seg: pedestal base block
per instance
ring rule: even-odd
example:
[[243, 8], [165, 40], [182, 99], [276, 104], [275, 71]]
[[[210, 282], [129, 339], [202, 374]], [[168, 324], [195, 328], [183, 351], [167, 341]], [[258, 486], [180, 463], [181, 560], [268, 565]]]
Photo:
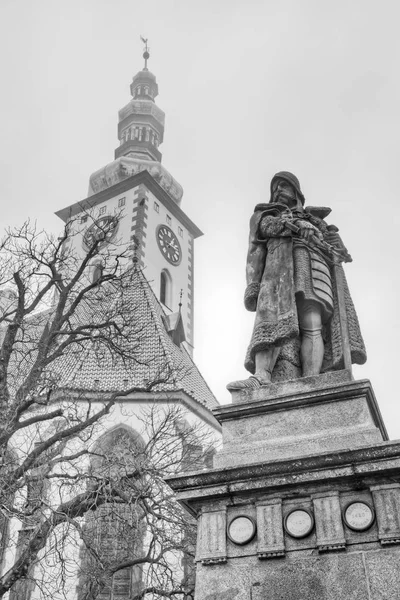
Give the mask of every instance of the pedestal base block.
[[313, 454], [330, 451], [367, 446], [387, 440], [387, 435], [371, 385], [368, 380], [352, 381], [347, 371], [264, 386], [259, 389], [235, 392], [235, 404], [221, 406], [213, 411], [216, 417], [223, 424], [223, 450], [216, 455], [214, 465], [218, 467], [225, 467]]
[[199, 566], [196, 579], [196, 600], [354, 600], [398, 600], [400, 596], [400, 550], [393, 550], [385, 552], [379, 550], [366, 553], [355, 552], [350, 555], [311, 556], [290, 560], [277, 559], [259, 564], [255, 561], [241, 559], [226, 565], [222, 568], [215, 567], [212, 574], [209, 567]]

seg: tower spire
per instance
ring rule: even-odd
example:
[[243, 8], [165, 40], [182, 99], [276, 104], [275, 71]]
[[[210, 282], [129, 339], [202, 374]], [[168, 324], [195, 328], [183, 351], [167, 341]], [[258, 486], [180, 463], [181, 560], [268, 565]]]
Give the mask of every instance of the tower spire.
[[147, 66], [147, 62], [150, 56], [149, 51], [150, 50], [148, 46], [148, 38], [145, 39], [144, 37], [140, 36], [140, 38], [144, 45], [145, 45], [143, 55], [144, 61], [145, 61], [143, 70], [147, 71], [148, 70]]
[[144, 68], [133, 77], [130, 87], [132, 98], [129, 104], [119, 111], [118, 135], [120, 144], [115, 153], [115, 158], [126, 156], [141, 160], [161, 162], [162, 157], [159, 147], [163, 140], [165, 115], [161, 109], [155, 105], [155, 99], [158, 94], [158, 87], [155, 75], [150, 72], [147, 66], [150, 55], [148, 43], [148, 39], [140, 36], [140, 40], [144, 45], [143, 57], [144, 61]]
[[[158, 95], [158, 84], [155, 76], [148, 68], [148, 60], [150, 56], [150, 50], [147, 38], [140, 36], [140, 41], [143, 45], [143, 51], [144, 67], [135, 74], [130, 85], [131, 99], [118, 113], [118, 133], [119, 145], [115, 150], [115, 160], [110, 168], [108, 166], [91, 175], [89, 187], [89, 193], [91, 194], [111, 186], [116, 182], [146, 169], [179, 206], [183, 191], [181, 186], [161, 164], [162, 156], [159, 147], [163, 143], [165, 115], [161, 108], [157, 106], [155, 100]], [[107, 175], [111, 167], [114, 176]]]

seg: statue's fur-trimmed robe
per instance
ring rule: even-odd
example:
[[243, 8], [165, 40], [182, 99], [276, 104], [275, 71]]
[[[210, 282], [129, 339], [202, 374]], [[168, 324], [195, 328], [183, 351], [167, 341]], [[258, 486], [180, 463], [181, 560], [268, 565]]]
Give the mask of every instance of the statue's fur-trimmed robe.
[[[344, 368], [335, 277], [334, 270], [322, 259], [321, 264], [326, 264], [327, 276], [327, 283], [322, 291], [317, 289], [318, 283], [313, 276], [312, 267], [314, 252], [301, 241], [294, 241], [291, 231], [285, 227], [284, 220], [279, 216], [266, 216], [265, 209], [272, 205], [257, 205], [250, 222], [250, 234], [246, 273], [247, 277], [247, 286], [245, 294], [245, 305], [248, 310], [257, 312], [252, 336], [245, 360], [245, 368], [253, 374], [255, 371], [255, 353], [278, 345], [281, 349], [272, 378], [274, 380], [293, 378], [301, 376], [301, 369], [299, 353], [300, 335], [296, 299], [301, 294], [306, 300], [315, 299], [322, 307], [324, 350], [323, 372]], [[366, 360], [366, 352], [357, 317], [344, 274], [342, 269], [342, 278], [347, 316], [352, 363], [363, 364]], [[328, 228], [323, 220], [304, 212], [301, 218], [308, 220], [324, 235]]]

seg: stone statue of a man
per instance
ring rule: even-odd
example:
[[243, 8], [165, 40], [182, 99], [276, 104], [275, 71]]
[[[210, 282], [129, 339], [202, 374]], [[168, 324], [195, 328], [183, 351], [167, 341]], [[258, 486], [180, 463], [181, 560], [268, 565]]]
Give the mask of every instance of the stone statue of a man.
[[271, 199], [269, 204], [258, 204], [250, 221], [250, 234], [246, 273], [247, 285], [245, 296], [245, 305], [248, 310], [256, 312], [254, 328], [245, 362], [245, 368], [253, 374], [249, 379], [230, 383], [228, 389], [233, 390], [258, 387], [271, 381], [280, 381], [305, 376], [317, 375], [321, 372], [344, 368], [342, 338], [339, 317], [339, 306], [336, 281], [339, 272], [341, 281], [343, 306], [341, 310], [345, 312], [348, 331], [349, 355], [353, 363], [363, 364], [366, 359], [365, 349], [354, 308], [341, 265], [342, 260], [351, 260], [334, 226], [328, 226], [324, 219], [330, 213], [330, 209], [322, 207], [304, 207], [305, 201], [297, 177], [287, 171], [275, 174], [271, 182]]

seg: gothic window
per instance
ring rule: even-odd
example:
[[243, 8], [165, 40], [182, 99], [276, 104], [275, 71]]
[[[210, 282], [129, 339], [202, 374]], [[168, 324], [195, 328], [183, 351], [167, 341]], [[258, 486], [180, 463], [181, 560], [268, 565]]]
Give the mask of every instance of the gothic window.
[[146, 128], [146, 141], [149, 141], [150, 133], [148, 128]]
[[171, 308], [172, 288], [172, 279], [170, 274], [167, 269], [163, 269], [160, 275], [160, 302], [166, 306]]
[[[145, 529], [144, 515], [140, 512], [133, 498], [129, 504], [116, 500], [110, 494], [110, 499], [96, 509], [87, 513], [84, 528], [84, 536], [86, 547], [90, 548], [99, 558], [103, 567], [140, 556], [143, 552]], [[91, 471], [96, 480], [115, 481], [119, 489], [124, 489], [126, 496], [131, 497], [135, 490], [135, 478], [131, 475], [136, 472], [138, 463], [142, 460], [145, 444], [140, 435], [126, 426], [122, 425], [104, 435], [98, 440], [91, 462]], [[106, 586], [96, 598], [100, 600], [127, 600], [141, 591], [142, 573], [139, 567], [129, 567], [119, 571], [106, 582]], [[78, 599], [88, 598], [86, 594], [92, 583], [91, 577], [95, 578], [96, 574], [91, 553], [83, 550]]]
[[[1, 495], [2, 508], [4, 509], [0, 513], [0, 573], [3, 573], [5, 554], [10, 541], [10, 522], [7, 514], [11, 514], [11, 510], [7, 511], [14, 505], [14, 494], [10, 492], [4, 487]], [[10, 468], [11, 472], [17, 465], [17, 459], [16, 455], [8, 450], [6, 450], [2, 460], [2, 468], [6, 473]]]
[[142, 141], [142, 136], [143, 132], [142, 128], [139, 128], [139, 141]]
[[139, 137], [139, 128], [137, 127], [135, 127], [135, 139], [138, 139]]
[[149, 93], [149, 87], [147, 86], [145, 86], [144, 91], [145, 95], [148, 95]]
[[95, 283], [101, 278], [103, 273], [104, 267], [102, 263], [100, 262], [96, 262], [93, 267], [92, 278], [92, 282]]
[[122, 207], [125, 206], [126, 200], [126, 198], [125, 197], [118, 199], [118, 207]]

